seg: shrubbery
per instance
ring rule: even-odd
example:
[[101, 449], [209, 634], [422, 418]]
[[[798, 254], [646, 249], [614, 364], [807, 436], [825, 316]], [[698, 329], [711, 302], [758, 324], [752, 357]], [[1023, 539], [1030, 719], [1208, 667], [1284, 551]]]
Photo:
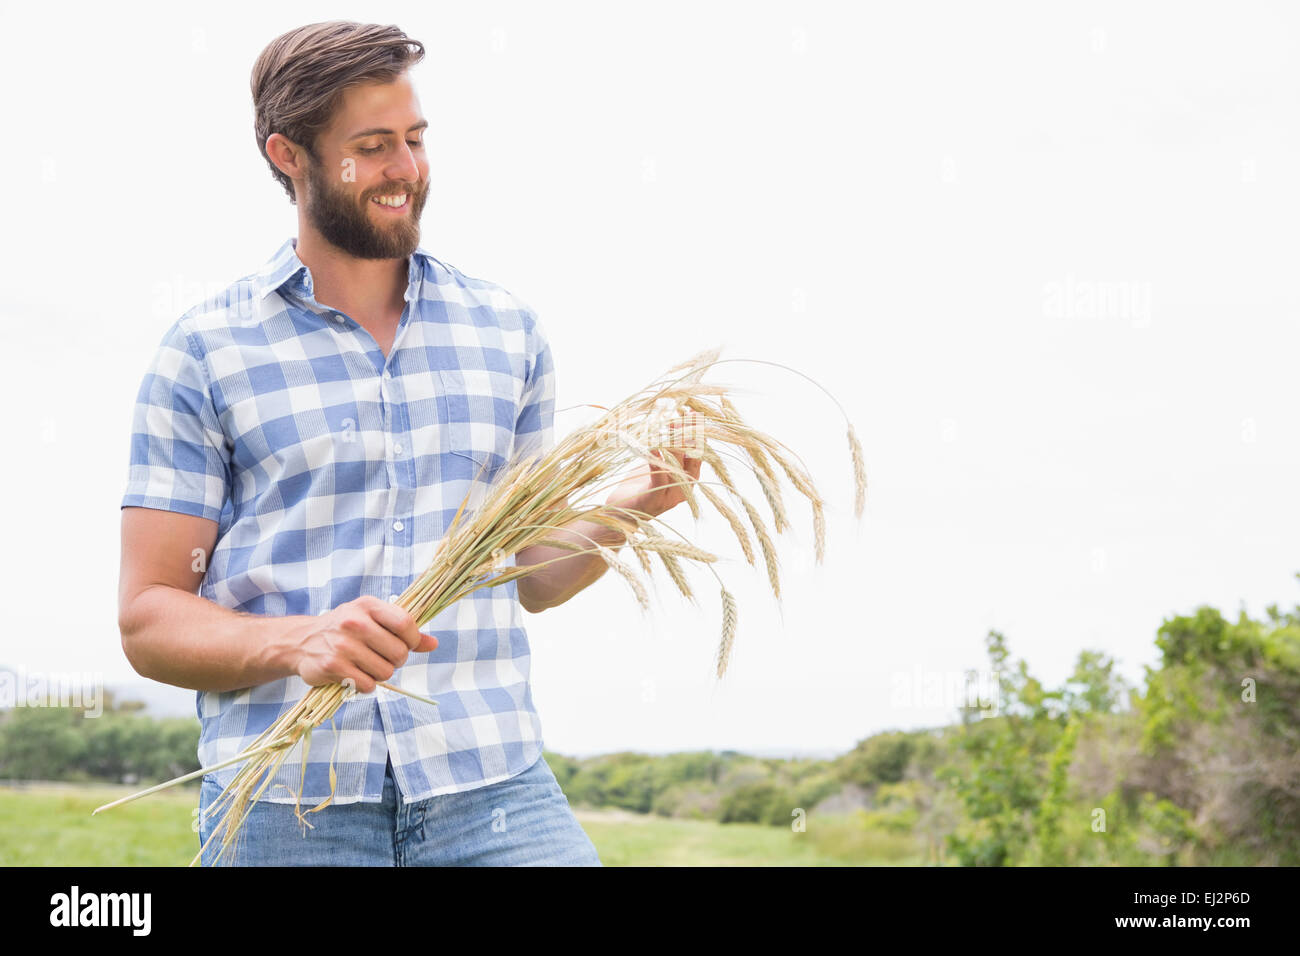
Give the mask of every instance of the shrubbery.
[[[1004, 635], [991, 631], [985, 640], [992, 670], [998, 675], [998, 716], [967, 710], [952, 727], [874, 734], [834, 761], [761, 759], [731, 751], [652, 755], [624, 752], [578, 760], [549, 752], [544, 756], [571, 803], [673, 817], [787, 826], [804, 811], [816, 828], [816, 806], [848, 787], [864, 809], [826, 821], [819, 837], [888, 854], [888, 858], [978, 865], [1119, 865], [1260, 864], [1300, 865], [1300, 609], [1285, 614], [1270, 606], [1267, 620], [1227, 620], [1213, 607], [1165, 620], [1155, 640], [1161, 656], [1140, 690], [1126, 686], [1109, 656], [1084, 650], [1064, 686], [1049, 689], [1033, 676], [1024, 660], [1013, 662]], [[154, 720], [110, 701], [98, 720], [64, 708], [19, 708], [0, 715], [0, 778], [140, 782], [166, 779], [196, 769], [197, 720]]]
[[183, 718], [153, 719], [143, 715], [134, 707], [114, 708], [110, 703], [99, 717], [85, 717], [80, 709], [57, 707], [21, 707], [0, 714], [0, 779], [69, 781], [158, 782], [198, 769], [197, 750], [199, 735], [199, 721]]

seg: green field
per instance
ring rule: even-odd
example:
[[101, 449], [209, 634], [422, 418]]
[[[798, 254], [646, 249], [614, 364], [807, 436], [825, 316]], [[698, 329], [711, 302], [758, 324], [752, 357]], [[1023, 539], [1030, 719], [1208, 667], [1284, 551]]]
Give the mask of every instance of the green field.
[[[197, 807], [198, 789], [156, 794], [91, 817], [93, 808], [134, 792], [135, 788], [90, 785], [0, 788], [0, 865], [85, 866], [187, 865], [198, 850], [198, 835], [191, 829]], [[809, 817], [806, 832], [796, 833], [782, 827], [670, 819], [617, 812], [580, 810], [578, 816], [606, 865], [723, 866], [916, 865], [922, 857], [908, 837], [871, 833], [850, 817]]]

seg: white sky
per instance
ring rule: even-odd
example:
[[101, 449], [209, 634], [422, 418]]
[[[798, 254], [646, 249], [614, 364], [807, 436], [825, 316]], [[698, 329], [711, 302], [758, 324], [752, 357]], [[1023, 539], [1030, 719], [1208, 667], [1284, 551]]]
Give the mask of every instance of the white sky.
[[[130, 17], [102, 5], [4, 5], [0, 50], [5, 227], [0, 234], [0, 372], [10, 445], [0, 483], [6, 513], [0, 665], [133, 679], [115, 628], [120, 515], [134, 393], [163, 330], [200, 297], [257, 268], [296, 228], [295, 214], [255, 148], [247, 77], [263, 45], [298, 24], [341, 17], [396, 23], [430, 51], [417, 73], [434, 177], [421, 243], [439, 258], [512, 290], [539, 311], [555, 349], [560, 405], [613, 402], [699, 349], [790, 363], [829, 387], [849, 411], [865, 446], [870, 485], [866, 518], [855, 527], [843, 420], [819, 391], [779, 369], [725, 365], [716, 378], [753, 388], [741, 410], [800, 451], [832, 502], [827, 566], [811, 567], [807, 514], [786, 542], [784, 618], [759, 577], [739, 560], [721, 568], [740, 600], [741, 628], [730, 674], [719, 686], [709, 673], [720, 619], [711, 578], [698, 576], [704, 606], [690, 609], [663, 579], [661, 609], [648, 620], [613, 574], [562, 607], [529, 618], [535, 695], [548, 749], [571, 753], [634, 749], [845, 750], [872, 731], [945, 722], [950, 710], [899, 702], [897, 675], [922, 681], [984, 664], [983, 635], [995, 626], [1049, 683], [1063, 679], [1082, 647], [1107, 650], [1138, 680], [1162, 618], [1209, 602], [1230, 615], [1299, 600], [1297, 289], [1297, 13], [1285, 4], [1040, 4], [548, 3], [226, 4], [200, 15], [164, 5]], [[736, 545], [712, 522], [696, 537], [735, 559]]]

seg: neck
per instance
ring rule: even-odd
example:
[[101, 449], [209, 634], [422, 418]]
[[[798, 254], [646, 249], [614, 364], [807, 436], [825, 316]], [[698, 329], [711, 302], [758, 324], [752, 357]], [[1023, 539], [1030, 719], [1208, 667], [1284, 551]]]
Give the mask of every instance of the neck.
[[354, 315], [369, 315], [381, 313], [404, 301], [409, 280], [407, 259], [359, 259], [345, 253], [326, 241], [314, 230], [300, 222], [299, 236], [296, 245], [296, 255], [312, 273], [314, 298], [322, 305], [334, 307]]

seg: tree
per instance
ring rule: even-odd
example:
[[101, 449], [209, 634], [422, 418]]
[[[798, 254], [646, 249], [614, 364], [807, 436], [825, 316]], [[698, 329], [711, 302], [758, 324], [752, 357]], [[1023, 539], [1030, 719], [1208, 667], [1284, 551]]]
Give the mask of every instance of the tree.
[[1028, 846], [1047, 781], [1047, 756], [1057, 748], [1063, 730], [1063, 693], [1048, 690], [1030, 674], [1023, 659], [1012, 668], [1004, 635], [991, 629], [985, 640], [992, 670], [999, 677], [1000, 715], [963, 725], [957, 737], [958, 760], [944, 769], [941, 777], [952, 786], [962, 802], [967, 817], [948, 838], [949, 845], [963, 865], [999, 866], [1019, 862]]
[[1078, 713], [1111, 713], [1124, 707], [1129, 699], [1130, 687], [1116, 671], [1116, 661], [1100, 651], [1084, 650], [1080, 653], [1073, 672], [1068, 680], [1064, 693], [1064, 699], [1069, 710]]

